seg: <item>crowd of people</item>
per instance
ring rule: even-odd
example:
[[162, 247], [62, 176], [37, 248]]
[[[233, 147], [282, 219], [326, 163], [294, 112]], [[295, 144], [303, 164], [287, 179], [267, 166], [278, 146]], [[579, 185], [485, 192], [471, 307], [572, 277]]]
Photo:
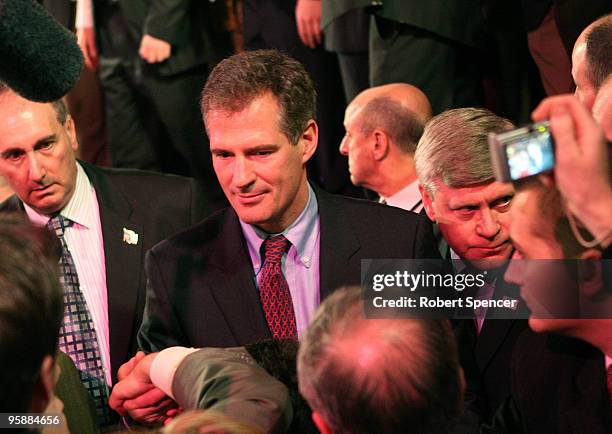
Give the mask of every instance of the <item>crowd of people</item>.
[[[86, 66], [79, 84], [63, 99], [45, 102], [28, 99], [0, 78], [0, 376], [0, 414], [12, 415], [12, 431], [83, 434], [137, 430], [155, 433], [604, 433], [612, 431], [612, 189], [609, 148], [612, 137], [612, 13], [595, 2], [568, 23], [567, 2], [532, 2], [536, 18], [524, 23], [546, 96], [530, 114], [532, 122], [548, 121], [554, 144], [554, 169], [509, 182], [500, 179], [489, 137], [514, 130], [521, 115], [505, 117], [499, 105], [491, 104], [476, 60], [483, 18], [494, 22], [494, 2], [449, 1], [407, 2], [384, 0], [377, 7], [347, 0], [245, 1], [237, 2], [77, 0], [75, 28]], [[429, 259], [448, 275], [484, 276], [482, 283], [462, 294], [475, 300], [516, 299], [519, 309], [479, 308], [417, 318], [393, 309], [374, 319], [368, 317], [364, 260]], [[242, 39], [231, 34], [232, 26], [243, 30]], [[80, 127], [98, 129], [94, 134], [80, 134]]]

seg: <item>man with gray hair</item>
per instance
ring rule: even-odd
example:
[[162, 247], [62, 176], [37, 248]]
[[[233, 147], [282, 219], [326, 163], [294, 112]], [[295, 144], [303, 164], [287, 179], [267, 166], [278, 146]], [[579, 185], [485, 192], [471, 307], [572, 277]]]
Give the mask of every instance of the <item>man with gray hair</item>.
[[[462, 108], [447, 111], [434, 117], [427, 125], [415, 152], [415, 161], [425, 210], [430, 219], [437, 223], [441, 234], [449, 245], [449, 252], [445, 257], [455, 259], [453, 263], [456, 273], [485, 273], [487, 282], [472, 294], [475, 298], [490, 299], [502, 292], [518, 296], [517, 289], [506, 285], [502, 278], [505, 261], [510, 257], [512, 249], [507, 228], [509, 211], [513, 193], [512, 185], [499, 183], [494, 180], [487, 139], [489, 133], [511, 129], [513, 124], [485, 109]], [[473, 320], [459, 322], [457, 331], [463, 345], [473, 349], [480, 378], [472, 379], [468, 374], [468, 385], [482, 383], [485, 406], [477, 411], [487, 418], [493, 413], [509, 392], [510, 355], [516, 338], [525, 327], [525, 322], [511, 319], [484, 320], [502, 312], [478, 311]]]
[[424, 125], [431, 117], [431, 106], [425, 94], [411, 84], [395, 83], [368, 89], [360, 93], [347, 107], [344, 121], [346, 133], [340, 147], [340, 153], [348, 156], [352, 184], [363, 186], [376, 192], [383, 203], [416, 212], [422, 210], [422, 202], [418, 187], [417, 177], [414, 164], [414, 151], [423, 131]]
[[298, 376], [300, 392], [307, 400], [313, 412], [312, 418], [321, 433], [348, 433], [355, 434], [381, 432], [390, 434], [407, 432], [446, 433], [455, 432], [455, 426], [462, 407], [463, 377], [459, 364], [456, 346], [449, 323], [444, 320], [386, 319], [369, 320], [364, 317], [360, 290], [357, 286], [339, 289], [322, 303], [301, 344], [298, 355]]

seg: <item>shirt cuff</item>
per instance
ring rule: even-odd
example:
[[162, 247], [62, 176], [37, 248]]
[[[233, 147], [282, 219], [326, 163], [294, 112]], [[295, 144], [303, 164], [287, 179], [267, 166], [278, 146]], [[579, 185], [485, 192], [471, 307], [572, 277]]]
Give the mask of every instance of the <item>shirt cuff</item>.
[[75, 29], [88, 28], [94, 28], [93, 10], [92, 5], [92, 0], [78, 0], [77, 3], [75, 19]]
[[150, 378], [153, 384], [173, 399], [175, 398], [172, 391], [172, 385], [176, 371], [185, 357], [199, 349], [176, 346], [162, 350], [152, 362], [150, 370]]

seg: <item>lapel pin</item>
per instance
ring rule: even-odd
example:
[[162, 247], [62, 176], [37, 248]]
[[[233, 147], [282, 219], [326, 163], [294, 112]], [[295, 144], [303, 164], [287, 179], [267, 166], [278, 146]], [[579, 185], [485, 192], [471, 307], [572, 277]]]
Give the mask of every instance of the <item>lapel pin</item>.
[[124, 226], [123, 231], [123, 242], [124, 242], [131, 245], [135, 245], [138, 243], [138, 239], [139, 235], [135, 232], [132, 230], [126, 229]]

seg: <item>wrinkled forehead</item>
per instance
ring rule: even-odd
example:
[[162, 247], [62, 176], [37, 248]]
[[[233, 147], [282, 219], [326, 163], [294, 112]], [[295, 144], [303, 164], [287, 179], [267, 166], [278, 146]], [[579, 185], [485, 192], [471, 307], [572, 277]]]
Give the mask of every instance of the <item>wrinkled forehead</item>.
[[514, 191], [512, 184], [505, 183], [501, 183], [494, 181], [483, 182], [478, 184], [460, 187], [452, 187], [445, 184], [442, 180], [438, 178], [433, 183], [435, 190], [435, 197], [450, 203], [452, 202], [464, 205], [469, 204], [476, 204], [482, 202], [493, 202], [505, 196], [512, 195]]

